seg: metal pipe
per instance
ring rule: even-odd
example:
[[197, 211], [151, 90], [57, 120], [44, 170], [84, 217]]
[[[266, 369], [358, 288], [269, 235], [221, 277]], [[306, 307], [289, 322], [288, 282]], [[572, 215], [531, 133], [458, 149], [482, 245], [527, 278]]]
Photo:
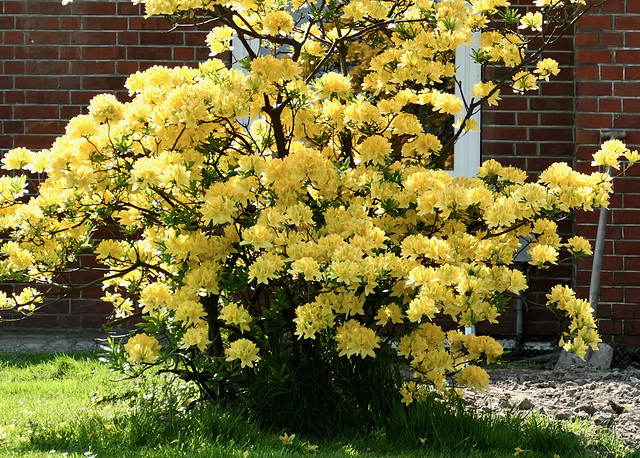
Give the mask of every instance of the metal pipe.
[[[525, 326], [524, 328], [525, 314], [524, 297], [521, 291], [516, 299], [516, 348], [520, 349], [523, 346], [525, 338]], [[516, 266], [515, 268], [524, 273], [525, 269], [525, 264], [532, 260], [529, 250], [531, 240], [530, 237], [520, 237], [520, 247], [514, 259]]]
[[[590, 284], [589, 297], [590, 304], [594, 311], [594, 316], [597, 321], [597, 312], [601, 288], [600, 283], [605, 239], [606, 227], [608, 216], [608, 207], [601, 206], [594, 251]], [[606, 175], [610, 175], [611, 167], [608, 167], [606, 171]]]
[[516, 348], [522, 348], [524, 341], [524, 302], [520, 294], [516, 300]]

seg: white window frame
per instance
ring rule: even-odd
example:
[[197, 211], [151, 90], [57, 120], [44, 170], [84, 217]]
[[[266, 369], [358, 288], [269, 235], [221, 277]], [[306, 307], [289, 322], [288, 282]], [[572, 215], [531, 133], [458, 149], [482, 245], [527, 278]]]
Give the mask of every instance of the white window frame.
[[[463, 133], [454, 146], [454, 168], [450, 171], [453, 177], [472, 177], [477, 175], [478, 169], [481, 163], [481, 130]], [[463, 94], [468, 102], [471, 97], [472, 89], [475, 84], [481, 81], [481, 66], [472, 59], [472, 51], [478, 48], [480, 34], [477, 32], [473, 34], [472, 45], [462, 46], [456, 49], [456, 65], [460, 86], [456, 86], [455, 96], [462, 99]], [[479, 128], [481, 128], [481, 113], [479, 109], [471, 119], [476, 121]], [[456, 121], [460, 121], [464, 117], [466, 113], [456, 117]]]

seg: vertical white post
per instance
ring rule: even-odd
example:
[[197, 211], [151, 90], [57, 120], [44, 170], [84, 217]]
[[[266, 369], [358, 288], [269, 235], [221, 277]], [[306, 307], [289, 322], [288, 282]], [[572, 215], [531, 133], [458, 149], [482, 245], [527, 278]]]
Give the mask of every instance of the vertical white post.
[[[452, 174], [454, 177], [461, 176], [471, 177], [476, 175], [481, 161], [480, 155], [481, 137], [481, 131], [471, 131], [463, 133], [454, 146], [454, 167]], [[468, 102], [471, 97], [472, 88], [477, 83], [481, 81], [481, 66], [473, 61], [472, 56], [472, 49], [478, 49], [480, 33], [476, 31], [473, 35], [473, 40], [472, 45], [457, 47], [455, 59], [458, 77], [462, 87], [456, 87], [455, 95], [462, 100], [463, 94]], [[470, 118], [477, 122], [479, 127], [481, 126], [481, 117], [480, 110]], [[456, 117], [456, 121], [460, 121], [466, 114], [466, 110], [465, 113]]]

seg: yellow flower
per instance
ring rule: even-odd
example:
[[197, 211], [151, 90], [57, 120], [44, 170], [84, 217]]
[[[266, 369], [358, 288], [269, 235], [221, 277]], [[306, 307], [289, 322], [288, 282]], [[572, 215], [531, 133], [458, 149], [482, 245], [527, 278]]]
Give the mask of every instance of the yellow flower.
[[453, 94], [445, 93], [438, 93], [440, 92], [434, 94], [435, 96], [433, 101], [434, 111], [450, 114], [455, 116], [461, 112], [462, 108], [462, 100], [461, 100]]
[[314, 83], [314, 87], [321, 97], [331, 98], [335, 96], [339, 98], [343, 98], [346, 95], [351, 92], [351, 82], [350, 78], [334, 72], [329, 72], [317, 79]]
[[296, 329], [295, 334], [298, 338], [315, 339], [316, 333], [320, 332], [334, 325], [334, 314], [331, 308], [317, 301], [315, 302], [303, 305], [297, 307], [295, 312], [297, 317], [292, 320], [296, 325]]
[[285, 445], [289, 445], [293, 444], [294, 438], [295, 438], [295, 434], [293, 434], [289, 436], [288, 433], [284, 432], [283, 435], [279, 436], [279, 438]]
[[128, 340], [124, 347], [125, 350], [128, 354], [127, 360], [132, 364], [141, 363], [154, 363], [160, 356], [159, 350], [161, 346], [156, 338], [148, 335], [144, 333], [140, 333]]
[[567, 244], [566, 244], [568, 251], [576, 256], [588, 256], [593, 254], [590, 242], [582, 237], [578, 236], [575, 236], [567, 240]]
[[537, 81], [536, 77], [532, 74], [526, 71], [520, 71], [513, 77], [513, 81], [512, 88], [517, 92], [522, 92], [530, 90], [534, 90], [538, 89]]
[[272, 247], [275, 236], [273, 232], [269, 227], [257, 223], [256, 225], [246, 229], [243, 231], [241, 245], [251, 245], [257, 249], [268, 249]]
[[214, 27], [208, 34], [205, 41], [211, 50], [210, 56], [214, 56], [233, 49], [231, 45], [234, 33], [233, 29], [227, 26], [221, 26], [217, 27]]
[[402, 386], [399, 392], [402, 396], [401, 402], [408, 406], [410, 404], [414, 401], [414, 394], [416, 386], [415, 382], [408, 382]]
[[298, 63], [293, 61], [290, 57], [277, 58], [271, 55], [256, 57], [251, 62], [251, 69], [252, 71], [250, 76], [257, 77], [258, 79], [268, 83], [283, 80], [287, 81], [295, 79], [302, 71]]
[[545, 58], [537, 63], [534, 73], [538, 74], [540, 79], [549, 80], [550, 75], [556, 76], [560, 72], [559, 65], [557, 61], [551, 58]]
[[284, 267], [284, 260], [279, 256], [272, 253], [265, 253], [256, 260], [249, 268], [248, 272], [250, 281], [255, 280], [259, 283], [268, 284], [269, 280], [277, 278], [277, 272]]
[[572, 341], [565, 343], [563, 348], [567, 351], [575, 354], [581, 358], [585, 357], [588, 346], [580, 336], [578, 336]]
[[32, 159], [35, 155], [29, 150], [25, 148], [17, 148], [11, 150], [4, 154], [2, 161], [3, 165], [2, 168], [6, 170], [18, 170], [22, 168], [26, 165], [30, 163]]
[[551, 290], [546, 296], [549, 305], [557, 304], [559, 308], [564, 308], [564, 304], [573, 299], [575, 299], [575, 294], [572, 289], [566, 286], [562, 285], [555, 285]]
[[89, 112], [99, 123], [110, 121], [117, 122], [123, 118], [123, 104], [118, 101], [114, 95], [110, 94], [99, 94], [91, 99], [89, 107]]
[[486, 99], [489, 106], [497, 106], [499, 101], [502, 99], [499, 96], [501, 90], [496, 90], [489, 96], [490, 93], [495, 90], [496, 84], [492, 81], [488, 81], [486, 82], [480, 82], [475, 84], [472, 89], [472, 96], [481, 98]]
[[510, 271], [509, 276], [509, 283], [508, 290], [513, 293], [516, 294], [528, 288], [526, 276], [520, 271], [515, 269]]
[[206, 196], [204, 204], [201, 208], [203, 224], [209, 224], [218, 225], [231, 222], [233, 221], [233, 216], [237, 210], [236, 202], [232, 199], [219, 195], [215, 196]]
[[106, 291], [105, 294], [101, 299], [102, 301], [111, 303], [114, 307], [115, 317], [118, 318], [122, 318], [130, 315], [133, 313], [134, 307], [133, 302], [128, 298], [123, 298], [121, 294], [112, 294]]
[[464, 121], [464, 125], [462, 125], [462, 120], [461, 118], [459, 121], [453, 124], [453, 126], [456, 130], [461, 128], [461, 125], [462, 127], [463, 131], [467, 132], [474, 131], [479, 131], [479, 127], [478, 122], [474, 119], [468, 119]]
[[433, 299], [425, 294], [421, 294], [410, 302], [406, 314], [410, 321], [415, 322], [420, 322], [425, 315], [429, 319], [434, 319], [435, 314], [439, 312], [439, 308]]
[[376, 318], [376, 324], [382, 326], [386, 326], [389, 320], [394, 324], [398, 324], [403, 322], [403, 313], [401, 308], [395, 303], [392, 303], [386, 306], [380, 307], [375, 318]]
[[240, 360], [241, 368], [248, 367], [253, 368], [254, 364], [261, 360], [261, 356], [258, 356], [259, 349], [254, 342], [247, 339], [241, 338], [231, 343], [229, 347], [225, 349], [225, 353], [227, 356], [224, 360], [229, 361]]
[[292, 275], [302, 274], [306, 280], [310, 281], [319, 280], [321, 277], [320, 265], [316, 260], [311, 257], [303, 257], [298, 259], [291, 263], [289, 271]]
[[379, 343], [380, 339], [373, 330], [366, 327], [355, 320], [350, 320], [336, 328], [335, 340], [339, 351], [339, 356], [346, 356], [349, 358], [354, 355], [360, 356], [364, 359], [367, 356], [375, 357], [375, 349], [380, 347]]
[[374, 164], [384, 164], [387, 157], [392, 152], [391, 143], [385, 138], [379, 135], [374, 135], [368, 137], [357, 146], [357, 149], [360, 155], [361, 159], [364, 163], [371, 162]]
[[249, 323], [251, 323], [252, 319], [247, 309], [236, 303], [229, 303], [221, 308], [219, 318], [227, 324], [236, 326], [242, 331], [250, 331]]
[[126, 253], [123, 247], [121, 242], [114, 240], [103, 240], [94, 251], [97, 260], [107, 259], [110, 258], [120, 260], [124, 259], [126, 257]]
[[391, 124], [391, 127], [396, 135], [409, 135], [413, 136], [417, 135], [421, 135], [424, 133], [420, 121], [417, 116], [407, 113], [399, 113], [395, 115]]
[[349, 260], [341, 261], [334, 262], [331, 266], [330, 276], [340, 283], [347, 285], [355, 284], [359, 283], [360, 271], [359, 263]]
[[207, 313], [204, 309], [203, 305], [199, 302], [191, 300], [192, 301], [185, 301], [180, 303], [175, 313], [175, 318], [180, 321], [182, 321], [185, 325], [198, 324], [203, 321], [204, 317], [206, 317]]
[[479, 12], [492, 11], [501, 6], [508, 6], [509, 2], [506, 0], [473, 0], [473, 12]]
[[356, 124], [382, 124], [383, 119], [377, 106], [367, 102], [360, 102], [352, 103], [345, 108], [339, 104], [337, 108], [343, 113], [345, 122], [350, 122]]
[[181, 339], [180, 346], [183, 348], [188, 348], [193, 346], [197, 346], [200, 351], [204, 351], [205, 349], [211, 342], [208, 335], [209, 329], [205, 322], [197, 326], [190, 327], [186, 330]]
[[405, 156], [410, 156], [412, 155], [429, 157], [433, 153], [437, 153], [442, 149], [442, 145], [437, 136], [428, 133], [419, 135], [412, 141], [404, 144], [402, 151]]
[[469, 365], [464, 368], [455, 376], [458, 383], [475, 389], [481, 391], [485, 391], [489, 386], [489, 376], [485, 370], [477, 366]]
[[484, 218], [489, 228], [502, 227], [508, 226], [516, 222], [517, 216], [516, 210], [517, 208], [512, 200], [504, 196], [500, 196], [485, 210]]
[[291, 33], [293, 29], [293, 17], [285, 11], [278, 10], [274, 11], [268, 12], [262, 20], [262, 33], [270, 35], [276, 35], [280, 34], [285, 35]]
[[593, 156], [594, 160], [592, 161], [592, 165], [595, 166], [611, 167], [615, 169], [619, 169], [619, 157], [629, 151], [628, 150], [623, 142], [617, 139], [613, 139], [605, 142], [597, 152]]
[[520, 21], [519, 29], [525, 29], [529, 28], [534, 31], [542, 31], [543, 18], [540, 12], [529, 12], [521, 18]]
[[548, 263], [555, 264], [558, 259], [558, 252], [553, 246], [542, 244], [533, 244], [530, 249], [529, 253], [532, 259], [528, 262], [531, 264], [540, 267], [544, 267]]

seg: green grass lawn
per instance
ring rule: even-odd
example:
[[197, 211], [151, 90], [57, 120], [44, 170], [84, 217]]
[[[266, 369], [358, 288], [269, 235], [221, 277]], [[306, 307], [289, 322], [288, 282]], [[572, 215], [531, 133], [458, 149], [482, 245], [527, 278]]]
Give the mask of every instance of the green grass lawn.
[[116, 381], [119, 375], [112, 372], [93, 355], [6, 355], [0, 355], [0, 456], [133, 457], [340, 457], [508, 457], [521, 450], [520, 457], [625, 456], [623, 445], [611, 435], [601, 434], [587, 440], [558, 424], [550, 424], [534, 417], [526, 419], [510, 418], [479, 419], [474, 415], [436, 404], [410, 410], [390, 423], [386, 430], [364, 432], [358, 437], [311, 438], [301, 436], [294, 431], [286, 431], [289, 436], [296, 434], [291, 444], [286, 444], [279, 438], [286, 432], [260, 430], [243, 420], [239, 413], [192, 402], [198, 394], [189, 385], [169, 386], [160, 379]]

